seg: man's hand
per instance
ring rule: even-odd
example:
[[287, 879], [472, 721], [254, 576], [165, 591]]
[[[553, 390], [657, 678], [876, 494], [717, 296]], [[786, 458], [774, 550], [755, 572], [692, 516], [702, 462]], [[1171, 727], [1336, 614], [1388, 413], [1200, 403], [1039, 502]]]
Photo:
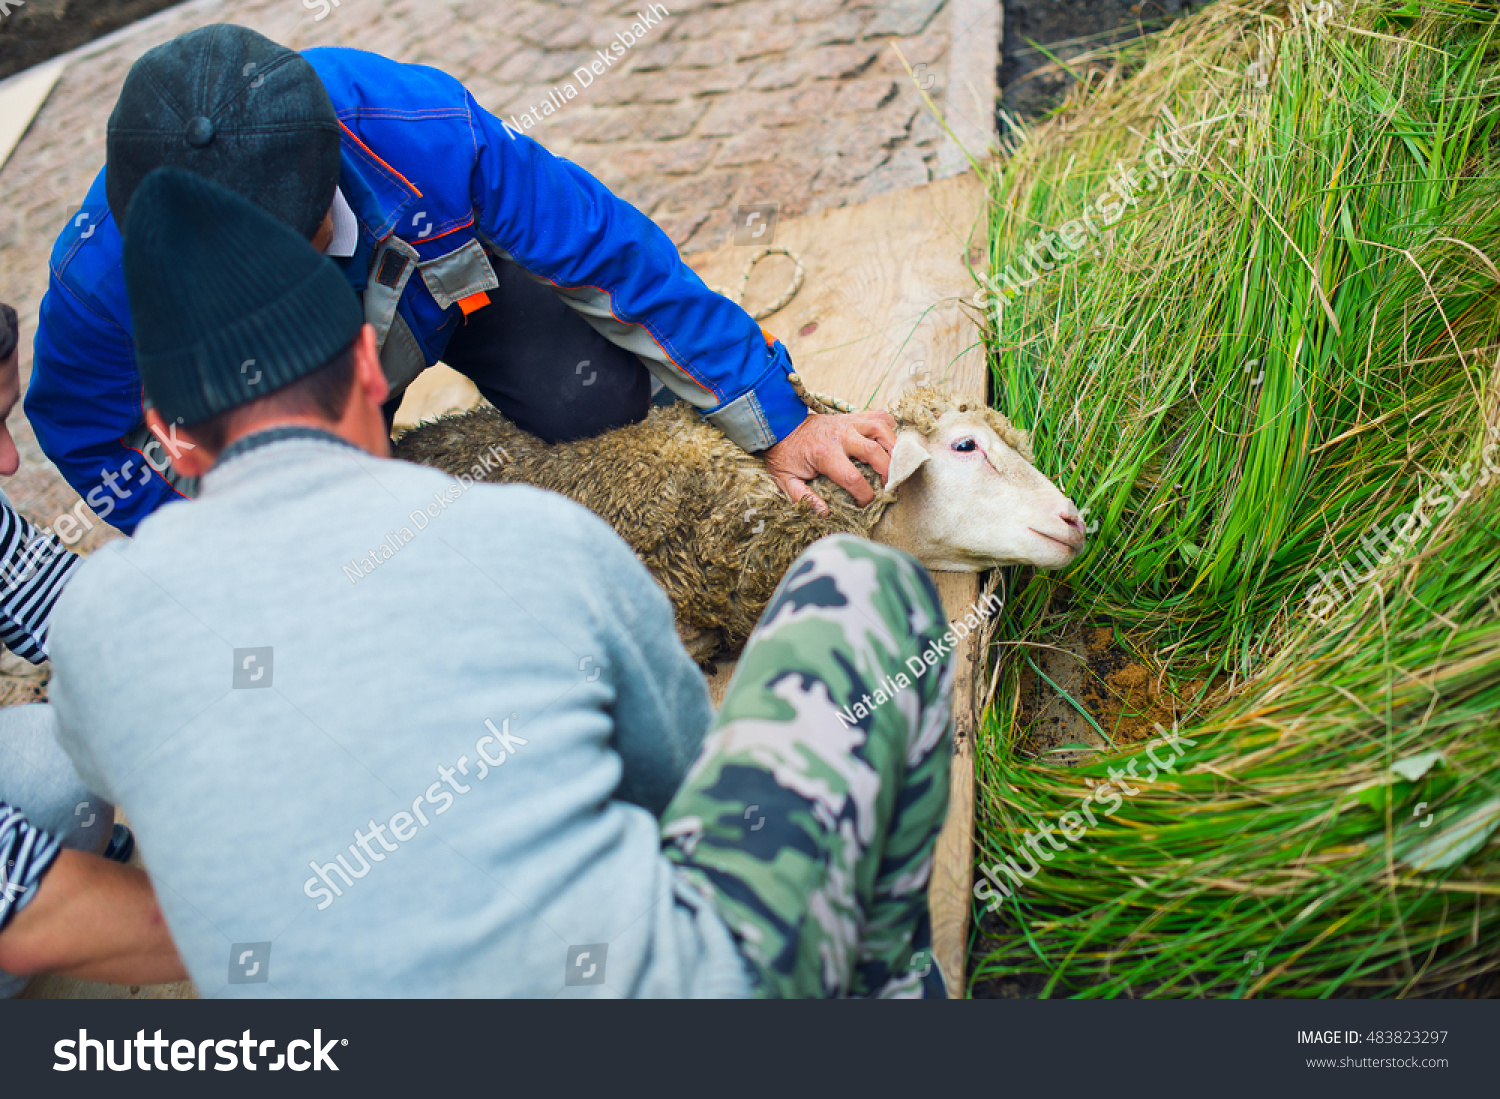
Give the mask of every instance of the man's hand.
[[827, 504], [813, 492], [807, 483], [821, 473], [848, 491], [860, 506], [866, 506], [874, 500], [874, 491], [851, 460], [859, 460], [870, 466], [884, 479], [889, 475], [890, 454], [895, 444], [895, 420], [888, 412], [862, 412], [837, 415], [811, 414], [789, 435], [764, 453], [768, 469], [788, 497], [795, 502], [807, 497], [819, 514], [828, 514]]

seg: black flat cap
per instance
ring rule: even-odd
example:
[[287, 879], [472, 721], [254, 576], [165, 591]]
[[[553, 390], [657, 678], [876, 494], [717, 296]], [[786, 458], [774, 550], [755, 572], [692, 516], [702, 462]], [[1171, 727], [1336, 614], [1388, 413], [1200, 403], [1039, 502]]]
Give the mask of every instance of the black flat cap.
[[340, 129], [332, 102], [312, 66], [296, 53], [245, 27], [218, 23], [187, 33], [147, 52], [131, 68], [108, 124], [106, 193], [116, 224], [125, 227], [134, 192], [152, 171], [164, 167], [184, 169], [240, 194], [310, 240], [332, 205], [340, 168]]

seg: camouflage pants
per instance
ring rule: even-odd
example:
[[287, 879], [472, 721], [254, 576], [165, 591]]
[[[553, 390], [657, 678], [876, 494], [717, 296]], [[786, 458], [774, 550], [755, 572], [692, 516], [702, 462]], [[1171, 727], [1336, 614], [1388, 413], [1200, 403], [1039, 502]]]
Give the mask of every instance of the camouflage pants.
[[927, 895], [935, 845], [948, 805], [953, 666], [948, 656], [922, 661], [949, 624], [927, 572], [902, 552], [841, 535], [816, 544], [792, 566], [752, 636], [700, 755], [662, 819], [665, 850], [684, 875], [711, 899], [740, 945], [762, 996], [942, 996], [943, 978], [932, 960]]

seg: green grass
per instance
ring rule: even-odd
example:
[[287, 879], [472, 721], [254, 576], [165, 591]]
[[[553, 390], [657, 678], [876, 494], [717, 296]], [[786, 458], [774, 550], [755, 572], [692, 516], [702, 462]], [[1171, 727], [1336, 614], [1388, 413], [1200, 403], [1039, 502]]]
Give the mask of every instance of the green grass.
[[[1195, 742], [1174, 778], [1156, 781], [1053, 860], [1012, 900], [977, 954], [974, 978], [1040, 977], [1049, 995], [1383, 995], [1446, 989], [1500, 961], [1500, 834], [1438, 868], [1412, 848], [1435, 837], [1454, 838], [1463, 816], [1500, 796], [1500, 486], [1474, 483], [1481, 452], [1500, 418], [1500, 21], [1495, 4], [1344, 2], [1327, 27], [1290, 26], [1285, 5], [1223, 2], [1148, 39], [1109, 50], [1115, 69], [994, 164], [991, 270], [1005, 269], [1043, 232], [1077, 219], [1118, 164], [1138, 164], [1153, 132], [1173, 132], [1186, 161], [1077, 257], [985, 307], [996, 405], [1034, 431], [1038, 460], [1100, 524], [1087, 554], [1063, 575], [1033, 575], [1009, 602], [976, 763], [979, 862], [1015, 852], [1020, 834], [1074, 806], [1120, 757], [1066, 769], [1029, 756], [1017, 716], [1028, 643], [1050, 643], [1070, 622], [1108, 620], [1201, 706], [1183, 729]], [[1352, 565], [1362, 537], [1426, 500], [1419, 529], [1352, 599], [1311, 601], [1319, 570]], [[1393, 762], [1436, 749], [1445, 760], [1414, 782], [1391, 772]], [[1446, 472], [1471, 493], [1444, 506], [1435, 496]], [[1412, 812], [1421, 801], [1439, 816], [1424, 830]]]

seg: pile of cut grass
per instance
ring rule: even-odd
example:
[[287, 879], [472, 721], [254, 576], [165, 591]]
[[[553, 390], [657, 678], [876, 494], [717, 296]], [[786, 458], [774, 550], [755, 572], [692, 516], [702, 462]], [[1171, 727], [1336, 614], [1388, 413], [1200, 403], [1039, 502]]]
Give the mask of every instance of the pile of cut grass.
[[[1158, 35], [1111, 50], [1115, 66], [994, 165], [991, 268], [1015, 280], [986, 301], [996, 405], [1035, 431], [1037, 457], [1099, 524], [1088, 553], [1063, 576], [1036, 574], [1008, 601], [976, 763], [979, 863], [1040, 868], [986, 919], [974, 980], [1020, 977], [1055, 995], [1406, 995], [1445, 990], [1500, 963], [1500, 476], [1484, 481], [1482, 455], [1499, 467], [1500, 361], [1500, 14], [1493, 3], [1350, 1], [1319, 6], [1222, 2]], [[1198, 700], [1185, 757], [1078, 838], [1025, 859], [1022, 841], [1078, 805], [1139, 752], [1066, 767], [1032, 756], [1016, 719], [1029, 650], [1079, 622], [1106, 621], [1153, 659], [1165, 680]], [[1161, 170], [1153, 187], [1122, 182], [1101, 202], [1112, 173], [1148, 163]], [[1031, 247], [1061, 227], [1077, 254]], [[1074, 219], [1110, 220], [1125, 215], [1090, 241]], [[1343, 565], [1355, 582], [1324, 581]], [[1175, 152], [1143, 159], [1153, 142]]]

